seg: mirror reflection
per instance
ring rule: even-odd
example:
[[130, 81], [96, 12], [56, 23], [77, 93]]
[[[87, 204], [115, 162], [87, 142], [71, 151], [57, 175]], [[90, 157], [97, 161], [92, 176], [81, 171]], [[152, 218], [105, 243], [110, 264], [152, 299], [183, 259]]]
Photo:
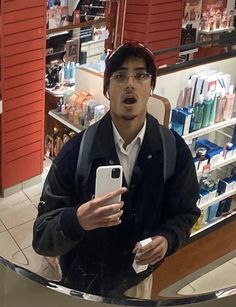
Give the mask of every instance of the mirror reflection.
[[147, 293], [146, 298], [151, 298], [151, 274], [166, 256], [170, 255], [184, 244], [189, 235], [190, 230], [201, 213], [196, 204], [198, 193], [198, 185], [191, 154], [186, 144], [178, 135], [159, 125], [158, 121], [146, 112], [148, 100], [156, 84], [156, 68], [153, 54], [140, 43], [125, 43], [108, 55], [103, 80], [103, 94], [110, 100], [110, 110], [100, 121], [76, 136], [64, 146], [54, 161], [47, 176], [39, 206], [39, 213], [34, 226], [33, 247], [37, 253], [47, 256], [60, 256], [60, 263], [62, 271], [62, 283], [71, 288], [108, 297], [113, 293], [120, 294], [142, 281], [142, 292]]
[[[113, 297], [125, 294], [126, 296], [149, 299], [158, 296], [158, 280], [164, 280], [163, 273], [169, 263], [172, 273], [177, 271], [168, 260], [185, 252], [189, 256], [187, 242], [193, 226], [199, 221], [200, 211], [196, 204], [198, 197], [198, 183], [190, 149], [176, 131], [170, 134], [162, 125], [166, 126], [165, 115], [160, 100], [153, 93], [156, 83], [156, 65], [152, 52], [141, 44], [135, 43], [121, 45], [112, 54], [104, 42], [109, 34], [106, 25], [89, 25], [79, 30], [68, 31], [60, 35], [50, 35], [47, 40], [46, 76], [46, 86], [48, 93], [57, 95], [60, 91], [56, 104], [56, 112], [68, 118], [78, 129], [83, 128], [83, 132], [78, 134], [66, 128], [62, 131], [47, 119], [45, 149], [47, 158], [54, 158], [53, 165], [47, 160], [47, 169], [44, 174], [45, 184], [37, 187], [37, 194], [26, 189], [15, 198], [10, 196], [14, 203], [9, 206], [9, 198], [0, 199], [3, 208], [10, 207], [10, 211], [20, 219], [16, 222], [27, 235], [23, 238], [10, 217], [4, 211], [0, 218], [0, 230], [3, 234], [3, 242], [12, 241], [8, 250], [0, 252], [8, 258], [11, 253], [14, 261], [30, 267], [33, 271], [70, 288], [94, 294]], [[222, 3], [222, 8], [202, 10], [204, 3], [185, 1], [181, 41], [184, 46], [180, 53], [177, 44], [164, 47], [174, 48], [175, 55], [169, 62], [160, 58], [161, 48], [154, 48], [160, 60], [158, 66], [169, 65], [190, 60], [206, 54], [206, 50], [212, 54], [218, 54], [225, 50], [224, 46], [219, 48], [214, 48], [221, 33], [233, 31], [233, 20], [232, 13], [225, 10], [225, 3]], [[79, 66], [78, 62], [98, 73], [105, 72], [100, 81], [104, 96], [104, 105], [98, 105], [91, 93], [74, 93]], [[230, 260], [230, 271], [235, 265], [233, 250], [235, 246], [231, 246], [218, 256], [222, 262]], [[105, 17], [101, 11], [80, 11], [83, 21], [95, 20], [95, 15]], [[148, 105], [152, 99], [158, 106], [158, 113], [164, 113], [161, 118], [147, 114]], [[117, 47], [122, 39], [118, 19], [114, 34]], [[99, 45], [97, 54], [90, 54], [91, 45]], [[191, 44], [203, 42], [203, 48], [190, 48]], [[204, 272], [195, 267], [195, 279]], [[55, 60], [54, 46], [58, 47], [59, 58]], [[70, 89], [62, 94], [59, 84]], [[22, 207], [26, 209], [24, 216], [18, 215]], [[113, 12], [118, 8], [117, 4], [108, 8]], [[47, 27], [53, 27], [50, 14]], [[186, 267], [191, 266], [191, 255], [186, 263]], [[98, 121], [99, 125], [88, 128], [92, 123]], [[30, 247], [32, 238], [35, 254]], [[87, 6], [86, 1], [81, 1], [80, 5]], [[65, 26], [63, 17], [60, 26]], [[184, 288], [180, 294], [188, 292]], [[32, 236], [33, 221], [35, 230]], [[179, 278], [186, 277], [180, 273]], [[187, 270], [186, 275], [193, 273]], [[215, 234], [211, 237], [214, 241]]]

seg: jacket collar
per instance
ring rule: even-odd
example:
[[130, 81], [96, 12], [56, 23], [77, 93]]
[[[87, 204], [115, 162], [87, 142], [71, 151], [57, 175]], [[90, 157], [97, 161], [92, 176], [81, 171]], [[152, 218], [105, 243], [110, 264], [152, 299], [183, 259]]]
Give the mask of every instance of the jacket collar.
[[[109, 158], [116, 152], [115, 147], [113, 136], [112, 122], [110, 112], [107, 113], [100, 121], [90, 156], [90, 160], [93, 160], [101, 158]], [[149, 151], [162, 151], [162, 144], [159, 125], [158, 121], [151, 115], [147, 112], [147, 124], [143, 142], [140, 150], [144, 148]]]

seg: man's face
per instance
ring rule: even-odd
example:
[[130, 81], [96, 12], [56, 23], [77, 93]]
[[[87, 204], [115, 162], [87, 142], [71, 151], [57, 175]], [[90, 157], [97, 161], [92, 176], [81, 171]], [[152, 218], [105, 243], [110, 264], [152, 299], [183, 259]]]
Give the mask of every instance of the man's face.
[[[145, 73], [147, 72], [145, 60], [143, 58], [131, 57], [126, 59], [118, 70], [114, 72], [110, 80], [108, 91], [110, 99], [110, 109], [113, 119], [117, 119], [132, 120], [139, 117], [142, 121], [145, 118], [146, 114], [147, 103], [150, 95], [151, 89], [151, 77], [149, 77], [145, 80], [138, 81], [133, 77], [135, 73]], [[121, 83], [115, 79], [115, 76], [125, 74], [131, 75], [122, 83]]]

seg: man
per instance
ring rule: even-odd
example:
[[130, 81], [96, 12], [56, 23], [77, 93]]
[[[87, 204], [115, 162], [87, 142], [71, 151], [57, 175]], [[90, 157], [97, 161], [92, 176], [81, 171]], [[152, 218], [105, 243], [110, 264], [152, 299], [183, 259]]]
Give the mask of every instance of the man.
[[[163, 172], [163, 146], [160, 133], [160, 126], [157, 120], [147, 113], [147, 103], [150, 95], [156, 84], [156, 69], [152, 52], [140, 44], [134, 43], [126, 43], [118, 48], [107, 58], [104, 76], [104, 94], [110, 99], [110, 111], [100, 120], [92, 150], [88, 155], [92, 165], [86, 184], [73, 183], [83, 131], [66, 144], [52, 165], [44, 186], [39, 207], [39, 213], [34, 225], [33, 247], [37, 253], [48, 256], [59, 256], [63, 274], [63, 284], [69, 287], [94, 294], [105, 295], [121, 292], [133, 286], [150, 275], [160, 261], [183, 245], [189, 235], [192, 226], [199, 216], [199, 210], [196, 206], [198, 191], [198, 185], [191, 154], [187, 146], [181, 137], [175, 134], [177, 156], [174, 174], [165, 183]], [[122, 164], [124, 172], [123, 188], [98, 198], [94, 198], [96, 169], [100, 166]], [[134, 259], [138, 265], [148, 265], [148, 269], [140, 273], [136, 273], [132, 266]], [[122, 201], [106, 206], [106, 201], [118, 194], [122, 195]], [[149, 237], [153, 240], [142, 248], [138, 242]]]

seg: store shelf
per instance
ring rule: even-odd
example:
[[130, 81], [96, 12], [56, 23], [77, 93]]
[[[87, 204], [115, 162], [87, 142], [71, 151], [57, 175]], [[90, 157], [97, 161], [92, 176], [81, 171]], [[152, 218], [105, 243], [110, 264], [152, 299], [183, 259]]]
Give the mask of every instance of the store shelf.
[[202, 228], [191, 234], [190, 237], [192, 237], [198, 234], [198, 233], [202, 232], [211, 227], [214, 225], [215, 225], [232, 216], [236, 214], [236, 211], [234, 211], [230, 212], [227, 216], [216, 218], [216, 220], [214, 222], [205, 224]]
[[216, 203], [233, 195], [236, 194], [236, 189], [234, 189], [230, 191], [222, 194], [209, 201], [204, 204], [199, 206], [200, 209], [203, 209], [214, 203]]
[[236, 124], [236, 117], [233, 118], [229, 120], [223, 121], [205, 128], [203, 128], [185, 135], [183, 136], [182, 136], [186, 142], [187, 143], [193, 140], [193, 139], [203, 135], [223, 128], [231, 125]]
[[232, 27], [227, 27], [229, 28], [225, 28], [214, 30], [209, 31], [207, 30], [199, 30], [199, 33], [208, 35], [219, 34], [226, 32], [229, 32], [234, 30], [236, 28]]
[[195, 49], [191, 49], [180, 51], [179, 54], [181, 56], [194, 53], [197, 52], [198, 52], [199, 49], [197, 48], [193, 48]]
[[[209, 171], [212, 171], [219, 168], [234, 162], [236, 162], [236, 156], [232, 156], [234, 157], [223, 159], [218, 163], [217, 163], [211, 167], [210, 167]], [[197, 171], [197, 177], [201, 177], [199, 176], [203, 175], [203, 170], [199, 171]]]
[[69, 128], [77, 133], [80, 133], [83, 129], [81, 127], [77, 126], [72, 123], [64, 116], [54, 110], [50, 110], [48, 113], [49, 115], [57, 120]]
[[63, 50], [59, 51], [46, 54], [46, 57], [55, 56], [59, 55], [66, 52], [66, 50]]
[[46, 30], [46, 34], [56, 33], [59, 32], [72, 30], [78, 28], [82, 28], [90, 26], [99, 24], [103, 24], [110, 21], [110, 20], [109, 16], [108, 18], [100, 18], [95, 20], [91, 20], [84, 22], [79, 23], [81, 24], [76, 24], [70, 23], [70, 24], [65, 26], [52, 29], [48, 29]]
[[63, 95], [66, 91], [70, 90], [75, 91], [75, 86], [61, 86], [61, 87], [57, 89], [53, 88], [45, 88], [45, 91], [50, 94], [58, 98], [63, 97]]

